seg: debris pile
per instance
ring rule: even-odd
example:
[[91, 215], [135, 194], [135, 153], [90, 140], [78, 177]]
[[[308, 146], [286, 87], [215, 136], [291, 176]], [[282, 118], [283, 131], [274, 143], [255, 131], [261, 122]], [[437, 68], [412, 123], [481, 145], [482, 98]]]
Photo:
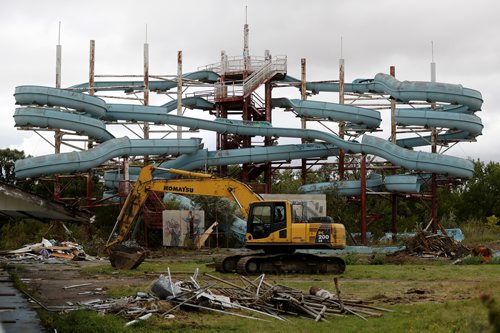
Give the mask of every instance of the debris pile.
[[331, 317], [353, 315], [364, 320], [370, 317], [378, 317], [389, 310], [371, 305], [371, 302], [342, 298], [337, 278], [334, 279], [336, 292], [334, 294], [317, 287], [311, 287], [308, 294], [296, 289], [279, 284], [273, 284], [266, 282], [264, 274], [252, 280], [244, 276], [239, 276], [240, 283], [231, 282], [205, 272], [203, 281], [198, 280], [198, 270], [187, 280], [173, 281], [169, 271], [167, 276], [161, 275], [151, 286], [152, 295], [144, 293], [139, 293], [135, 296], [118, 299], [98, 300], [81, 303], [85, 308], [105, 313], [117, 313], [130, 320], [126, 325], [130, 325], [140, 320], [144, 320], [155, 314], [163, 318], [169, 319], [174, 317], [173, 312], [178, 309], [187, 310], [202, 310], [262, 321], [276, 320], [288, 321], [287, 316], [301, 317], [321, 321], [327, 321]]
[[48, 240], [43, 237], [41, 243], [28, 244], [18, 249], [1, 253], [7, 260], [24, 260], [28, 259], [39, 260], [45, 260], [51, 258], [61, 259], [66, 261], [71, 260], [94, 260], [95, 258], [86, 254], [82, 246], [76, 243], [67, 241], [63, 242], [58, 242], [54, 240]]
[[456, 258], [460, 258], [470, 254], [470, 249], [455, 240], [450, 236], [438, 234], [433, 234], [422, 231], [420, 232], [406, 242], [406, 249], [403, 251], [409, 254], [415, 254], [424, 257], [435, 257]]

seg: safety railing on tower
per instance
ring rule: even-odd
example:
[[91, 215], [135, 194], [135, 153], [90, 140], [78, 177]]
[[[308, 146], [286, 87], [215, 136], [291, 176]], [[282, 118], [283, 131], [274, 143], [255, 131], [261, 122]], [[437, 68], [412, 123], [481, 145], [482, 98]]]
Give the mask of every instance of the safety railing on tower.
[[[221, 98], [242, 97], [241, 96], [247, 97], [261, 84], [270, 79], [277, 74], [286, 74], [287, 70], [287, 60], [286, 56], [277, 56], [273, 58], [269, 58], [263, 62], [259, 63], [259, 68], [251, 73], [252, 74], [242, 81], [232, 81], [228, 84], [225, 82], [219, 82], [215, 84], [215, 97], [220, 99]], [[252, 67], [256, 69], [255, 63], [252, 63]]]
[[267, 60], [267, 63], [258, 70], [253, 72], [249, 77], [244, 80], [243, 85], [243, 93], [245, 97], [249, 95], [261, 84], [265, 82], [271, 78], [275, 75], [280, 73], [285, 74], [287, 70], [287, 60], [286, 56], [278, 56]]

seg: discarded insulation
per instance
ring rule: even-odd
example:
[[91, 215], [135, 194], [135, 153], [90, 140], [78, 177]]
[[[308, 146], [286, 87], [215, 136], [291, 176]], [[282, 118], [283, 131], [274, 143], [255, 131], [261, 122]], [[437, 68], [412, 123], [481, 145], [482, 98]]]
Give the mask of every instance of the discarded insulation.
[[422, 231], [417, 234], [406, 242], [406, 249], [403, 251], [409, 254], [415, 254], [423, 256], [454, 258], [460, 258], [470, 254], [470, 249], [453, 239], [452, 237], [445, 235], [427, 233]]
[[4, 259], [13, 261], [34, 260], [39, 260], [44, 261], [50, 259], [54, 260], [54, 259], [66, 261], [75, 260], [96, 260], [96, 258], [86, 254], [82, 246], [76, 243], [67, 241], [63, 242], [58, 242], [54, 240], [48, 240], [42, 237], [42, 241], [39, 243], [28, 244], [18, 249], [1, 253]]
[[82, 303], [85, 308], [106, 313], [115, 313], [123, 316], [130, 320], [126, 325], [131, 325], [140, 320], [145, 320], [153, 314], [168, 319], [173, 318], [176, 310], [181, 309], [186, 311], [197, 310], [216, 312], [249, 319], [265, 321], [273, 320], [288, 321], [289, 316], [306, 318], [318, 321], [327, 321], [331, 318], [352, 315], [364, 320], [370, 317], [378, 317], [389, 310], [371, 305], [365, 301], [342, 298], [337, 278], [334, 279], [336, 292], [332, 293], [317, 287], [311, 287], [309, 295], [299, 290], [278, 284], [273, 284], [266, 282], [264, 274], [255, 279], [239, 276], [240, 283], [236, 283], [205, 273], [201, 280], [197, 271], [188, 280], [174, 281], [169, 273], [167, 276], [162, 275], [151, 284], [152, 295], [140, 293], [133, 297], [117, 299], [99, 300]]

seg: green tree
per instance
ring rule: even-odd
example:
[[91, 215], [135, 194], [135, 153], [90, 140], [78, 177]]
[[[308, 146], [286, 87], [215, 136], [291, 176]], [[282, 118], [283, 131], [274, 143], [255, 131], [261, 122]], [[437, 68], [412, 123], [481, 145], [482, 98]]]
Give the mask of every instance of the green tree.
[[486, 164], [479, 160], [474, 162], [475, 166], [474, 176], [450, 193], [450, 199], [453, 199], [452, 208], [459, 220], [465, 220], [473, 218], [485, 221], [487, 217], [494, 215], [500, 216], [500, 163], [490, 162]]
[[26, 158], [25, 153], [16, 149], [12, 150], [8, 148], [6, 149], [0, 149], [0, 181], [10, 184], [16, 184], [15, 171], [15, 163], [17, 160]]
[[205, 212], [205, 227], [207, 228], [217, 220], [219, 230], [224, 231], [224, 236], [220, 240], [222, 244], [226, 243], [225, 237], [227, 237], [227, 242], [230, 246], [234, 245], [235, 241], [232, 236], [232, 233], [230, 229], [234, 221], [234, 217], [237, 210], [236, 205], [232, 202], [223, 198], [208, 196], [192, 196], [192, 199], [200, 209]]
[[298, 189], [301, 185], [301, 179], [300, 174], [292, 170], [285, 170], [281, 171], [278, 171], [273, 174], [272, 193], [281, 194], [293, 194], [298, 192]]

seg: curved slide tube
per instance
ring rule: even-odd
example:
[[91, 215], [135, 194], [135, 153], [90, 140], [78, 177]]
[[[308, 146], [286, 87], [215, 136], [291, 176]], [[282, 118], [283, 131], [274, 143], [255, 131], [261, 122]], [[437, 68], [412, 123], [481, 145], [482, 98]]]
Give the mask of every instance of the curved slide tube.
[[[311, 184], [302, 185], [298, 190], [304, 193], [322, 193], [326, 191], [336, 191], [338, 195], [345, 196], [359, 196], [361, 192], [360, 180], [347, 180], [345, 181], [327, 182]], [[372, 191], [378, 191], [383, 183], [381, 175], [377, 174], [370, 174], [366, 181], [367, 190]]]
[[[263, 163], [273, 161], [290, 161], [295, 159], [308, 158], [318, 158], [338, 155], [338, 148], [330, 144], [313, 143], [311, 144], [303, 144], [234, 149], [221, 151], [209, 151], [206, 149], [200, 149], [195, 152], [181, 155], [177, 159], [168, 161], [161, 164], [160, 167], [165, 168], [172, 168], [186, 170], [190, 170], [213, 166], [248, 163]], [[118, 176], [118, 172], [114, 171], [107, 171], [104, 176], [106, 188], [118, 188], [119, 182], [122, 178]], [[160, 170], [155, 170], [155, 176], [166, 179], [170, 179], [176, 177], [176, 175]], [[129, 169], [130, 179], [133, 181], [140, 171], [140, 168], [131, 168]]]
[[159, 107], [118, 104], [110, 104], [110, 110], [116, 110], [108, 113], [110, 119], [140, 120], [181, 126], [196, 130], [201, 129], [213, 131], [220, 133], [229, 133], [254, 136], [271, 137], [290, 137], [314, 140], [318, 139], [332, 144], [349, 152], [371, 154], [384, 158], [392, 163], [408, 169], [453, 175], [453, 176], [470, 178], [473, 173], [473, 162], [456, 157], [440, 155], [424, 152], [415, 152], [407, 150], [377, 137], [364, 135], [361, 144], [356, 142], [343, 140], [332, 134], [310, 129], [282, 128], [257, 127], [247, 126], [246, 122], [226, 119], [224, 123], [166, 114]]
[[[94, 83], [94, 91], [126, 91], [124, 92], [141, 91], [144, 89], [144, 81], [99, 81]], [[214, 83], [219, 79], [219, 75], [211, 71], [203, 70], [184, 74], [182, 79], [201, 81], [201, 82]], [[149, 81], [149, 90], [151, 91], [160, 92], [167, 91], [178, 86], [176, 80], [158, 80], [156, 81]], [[76, 89], [80, 92], [89, 90], [89, 83], [83, 83], [69, 87], [72, 89]]]
[[[440, 173], [461, 177], [471, 177], [473, 172], [473, 162], [454, 157], [441, 155], [437, 155], [425, 152], [415, 152], [404, 149], [382, 139], [364, 134], [361, 144], [353, 141], [345, 141], [332, 134], [310, 129], [282, 128], [270, 128], [246, 126], [245, 122], [229, 120], [228, 123], [224, 123], [172, 115], [166, 113], [164, 108], [155, 106], [142, 106], [123, 104], [108, 104], [108, 110], [105, 117], [110, 120], [125, 120], [148, 121], [161, 124], [177, 125], [194, 129], [203, 129], [223, 133], [230, 133], [253, 136], [286, 137], [321, 140], [332, 144], [349, 152], [370, 154], [382, 157], [391, 162], [408, 169]], [[64, 95], [64, 91], [59, 89], [58, 94]], [[75, 94], [73, 91], [68, 94]]]
[[[384, 178], [377, 174], [372, 174], [368, 176], [366, 184], [368, 191], [379, 191], [382, 185], [388, 192], [419, 193], [421, 186], [426, 180], [420, 175], [410, 175], [406, 174], [385, 176]], [[299, 190], [304, 193], [323, 193], [327, 191], [336, 191], [339, 196], [359, 196], [361, 192], [361, 185], [360, 180], [347, 180], [345, 181], [337, 181], [302, 185]]]
[[21, 178], [33, 177], [45, 174], [85, 171], [102, 164], [107, 161], [115, 157], [124, 156], [147, 155], [176, 155], [188, 153], [198, 150], [201, 146], [201, 139], [149, 139], [131, 140], [127, 137], [123, 137], [107, 141], [92, 149], [86, 151], [65, 153], [50, 155], [40, 156], [15, 161], [15, 167], [16, 177]]
[[16, 100], [16, 104], [22, 105], [57, 106], [63, 106], [80, 112], [87, 113], [92, 117], [99, 119], [106, 114], [106, 102], [100, 98], [76, 92], [69, 91], [56, 88], [26, 85], [16, 87], [14, 96]]
[[[396, 109], [396, 120], [399, 125], [409, 126], [414, 125], [428, 127], [442, 127], [451, 129], [446, 133], [438, 135], [438, 142], [444, 142], [473, 139], [481, 134], [483, 126], [480, 118], [471, 114], [481, 109], [482, 103], [482, 95], [477, 91], [453, 84], [425, 82], [401, 82], [386, 74], [377, 74], [373, 80], [356, 80], [351, 84], [345, 84], [345, 91], [349, 92], [364, 93], [370, 92], [387, 94], [399, 101], [408, 102], [414, 100], [424, 100], [430, 102], [445, 102], [459, 105], [448, 105], [434, 110], [429, 108], [409, 109]], [[395, 175], [385, 177], [384, 182], [388, 191], [419, 192], [423, 181], [419, 175]], [[398, 139], [396, 145], [410, 149], [420, 146], [426, 146], [431, 144], [431, 136], [407, 138]], [[321, 91], [339, 92], [339, 84], [330, 82], [306, 82], [306, 88], [316, 94]], [[347, 184], [334, 182], [329, 186], [335, 186], [341, 191]], [[285, 81], [292, 82], [300, 82], [297, 78], [285, 77]], [[360, 181], [352, 181], [354, 185]]]
[[61, 128], [74, 131], [79, 134], [88, 136], [94, 139], [98, 142], [102, 142], [114, 139], [114, 136], [106, 130], [106, 126], [102, 121], [79, 114], [59, 111], [52, 109], [37, 107], [27, 107], [23, 108], [17, 108], [14, 115], [16, 126], [32, 126], [44, 128]]
[[[427, 127], [445, 127], [451, 130], [446, 133], [438, 135], [438, 142], [446, 142], [454, 140], [460, 140], [473, 139], [482, 134], [483, 125], [480, 118], [474, 115], [465, 113], [451, 113], [448, 111], [440, 111], [427, 109], [396, 109], [396, 120], [399, 125], [409, 126], [414, 125]], [[397, 139], [397, 145], [402, 147], [411, 148], [422, 146], [430, 145], [431, 139], [430, 135], [422, 137]]]
[[345, 121], [359, 125], [363, 125], [368, 128], [375, 129], [379, 127], [381, 122], [380, 111], [348, 105], [343, 105], [334, 103], [302, 100], [298, 99], [277, 98], [272, 100], [272, 107], [292, 108], [296, 111], [298, 115], [302, 117], [326, 119], [336, 121]]
[[[344, 86], [345, 92], [360, 93], [375, 93], [388, 94], [398, 101], [407, 102], [414, 100], [433, 102], [442, 102], [467, 106], [472, 111], [477, 111], [481, 109], [483, 100], [480, 92], [469, 88], [465, 88], [461, 85], [435, 82], [405, 81], [402, 82], [389, 75], [383, 73], [379, 73], [372, 79], [364, 79], [356, 80], [352, 83], [346, 83]], [[327, 82], [306, 82], [306, 89], [316, 94], [322, 91], [339, 92], [339, 84]], [[300, 80], [288, 76], [282, 81], [298, 83]]]

